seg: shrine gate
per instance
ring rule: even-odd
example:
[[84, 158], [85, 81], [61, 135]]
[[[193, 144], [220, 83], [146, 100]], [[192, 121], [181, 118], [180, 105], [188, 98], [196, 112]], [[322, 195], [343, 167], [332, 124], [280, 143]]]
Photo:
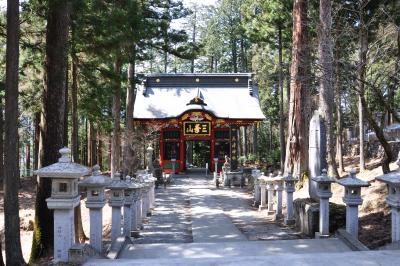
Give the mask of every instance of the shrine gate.
[[238, 130], [240, 126], [254, 124], [265, 119], [259, 104], [258, 88], [252, 83], [252, 75], [248, 73], [237, 73], [233, 74], [155, 74], [147, 76], [142, 86], [138, 87], [134, 110], [134, 118], [135, 122], [160, 125], [160, 137], [159, 142], [161, 163], [164, 172], [171, 172], [174, 164], [176, 172], [184, 172], [186, 168], [188, 143], [195, 141], [206, 141], [209, 148], [207, 162], [212, 172], [215, 168], [214, 158], [218, 158], [218, 172], [224, 162], [224, 156], [228, 155], [231, 159], [232, 170], [237, 167], [238, 157]]

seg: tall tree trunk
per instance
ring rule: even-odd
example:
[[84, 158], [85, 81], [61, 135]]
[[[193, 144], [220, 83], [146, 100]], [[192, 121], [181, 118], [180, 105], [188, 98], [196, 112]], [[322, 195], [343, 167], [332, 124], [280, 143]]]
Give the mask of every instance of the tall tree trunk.
[[89, 121], [88, 138], [89, 138], [88, 143], [88, 164], [91, 168], [92, 167], [96, 164], [97, 164], [97, 142], [96, 138], [97, 134], [92, 121]]
[[64, 123], [63, 146], [66, 147], [68, 146], [68, 115], [69, 105], [68, 80], [69, 77], [68, 72], [68, 50], [67, 53], [66, 67], [65, 78], [65, 95], [64, 116]]
[[26, 144], [25, 161], [25, 165], [27, 176], [30, 176], [31, 164], [31, 159], [30, 161], [31, 153], [31, 149], [30, 140], [28, 140], [28, 142]]
[[211, 56], [210, 59], [210, 73], [213, 73], [214, 71], [214, 56]]
[[71, 139], [72, 153], [72, 157], [74, 162], [79, 163], [79, 148], [78, 137], [79, 127], [78, 118], [77, 105], [78, 83], [77, 85], [78, 79], [78, 72], [77, 59], [75, 55], [72, 55], [72, 74], [71, 97], [71, 110], [72, 120]]
[[364, 141], [364, 112], [362, 102], [362, 96], [364, 93], [364, 87], [365, 71], [367, 62], [368, 40], [366, 26], [364, 22], [364, 11], [366, 0], [362, 0], [364, 1], [360, 1], [360, 6], [359, 39], [360, 43], [359, 62], [358, 72], [359, 88], [359, 100], [358, 104], [359, 124], [359, 146], [360, 152], [359, 150], [360, 162], [360, 171], [364, 171], [365, 169]]
[[322, 120], [326, 126], [326, 155], [328, 166], [328, 173], [332, 176], [339, 177], [335, 159], [335, 138], [334, 131], [333, 112], [334, 98], [332, 72], [333, 67], [332, 65], [333, 59], [332, 54], [333, 54], [331, 34], [331, 26], [332, 22], [331, 13], [331, 0], [320, 0], [319, 16], [318, 39], [319, 43], [318, 47], [319, 51], [321, 72], [320, 81], [319, 104], [319, 109]]
[[[65, 78], [67, 69], [67, 48], [70, 18], [70, 3], [66, 0], [60, 0], [56, 1], [50, 1], [47, 16], [46, 47], [45, 74], [45, 86], [43, 94], [43, 106], [41, 130], [40, 168], [57, 162], [59, 157], [59, 149], [62, 148], [64, 140], [64, 126], [65, 98], [66, 82]], [[45, 199], [51, 196], [51, 181], [47, 178], [41, 178], [38, 183], [37, 188], [35, 210], [35, 220], [31, 256], [30, 260], [33, 261], [43, 256], [51, 255], [53, 247], [53, 214], [47, 207]]]
[[33, 161], [34, 159], [33, 165], [33, 169], [36, 170], [38, 169], [39, 161], [39, 153], [40, 135], [41, 128], [40, 126], [41, 120], [40, 122], [41, 117], [41, 113], [40, 112], [36, 112], [35, 114], [34, 121], [34, 141], [33, 146], [34, 144], [33, 155]]
[[336, 140], [337, 146], [336, 144], [337, 152], [336, 157], [338, 161], [338, 171], [343, 173], [344, 171], [343, 156], [343, 146], [342, 120], [341, 99], [340, 73], [339, 52], [340, 47], [338, 47], [337, 52], [334, 54], [336, 55], [335, 62], [335, 81], [334, 85], [336, 94], [336, 116], [337, 120], [336, 131]]
[[103, 142], [100, 137], [100, 135], [98, 135], [98, 143], [97, 158], [97, 162], [100, 167], [100, 169], [103, 169]]
[[307, 14], [308, 10], [308, 0], [295, 0], [293, 6], [293, 36], [292, 55], [291, 78], [288, 125], [288, 133], [286, 148], [285, 173], [291, 172], [298, 176], [308, 169], [308, 129], [310, 117], [309, 89], [310, 69], [309, 63], [308, 22]]
[[6, 261], [8, 265], [21, 265], [25, 264], [22, 254], [20, 238], [20, 228], [18, 189], [19, 174], [18, 159], [18, 75], [19, 53], [19, 1], [13, 0], [7, 0], [7, 33], [6, 56], [6, 71], [5, 94], [5, 129], [4, 158], [4, 228]]
[[117, 58], [114, 64], [114, 71], [116, 78], [114, 82], [113, 95], [112, 109], [113, 125], [112, 139], [111, 156], [111, 175], [114, 176], [115, 172], [119, 170], [120, 152], [120, 121], [121, 99], [121, 82], [120, 78], [121, 72], [121, 66], [122, 64], [120, 58]]
[[231, 45], [232, 61], [232, 69], [234, 73], [236, 73], [238, 72], [237, 59], [237, 51], [236, 38], [231, 36]]
[[123, 150], [124, 155], [123, 160], [124, 176], [128, 175], [133, 175], [134, 171], [133, 167], [134, 159], [134, 152], [132, 148], [133, 140], [134, 128], [133, 119], [134, 105], [136, 93], [135, 70], [136, 51], [133, 51], [128, 68], [128, 76], [129, 86], [127, 90], [126, 101], [126, 121], [125, 138]]
[[0, 189], [3, 189], [4, 171], [4, 132], [4, 128], [3, 105], [3, 99], [1, 95], [0, 98]]
[[280, 167], [282, 172], [284, 170], [285, 156], [285, 139], [284, 124], [285, 120], [284, 113], [284, 108], [283, 89], [284, 91], [283, 84], [283, 68], [282, 49], [283, 51], [282, 44], [282, 27], [279, 23], [278, 28], [278, 46], [279, 68], [279, 84], [280, 106], [280, 118], [279, 125], [280, 147]]

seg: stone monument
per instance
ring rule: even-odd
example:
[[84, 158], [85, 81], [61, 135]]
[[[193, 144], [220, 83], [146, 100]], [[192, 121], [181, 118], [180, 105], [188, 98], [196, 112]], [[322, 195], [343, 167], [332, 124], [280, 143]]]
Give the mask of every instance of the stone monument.
[[317, 185], [313, 178], [319, 176], [321, 173], [321, 169], [327, 169], [326, 155], [326, 129], [324, 123], [321, 121], [320, 116], [318, 111], [315, 111], [310, 122], [309, 137], [309, 171], [310, 175], [309, 182], [309, 196], [315, 200], [319, 200], [317, 193]]

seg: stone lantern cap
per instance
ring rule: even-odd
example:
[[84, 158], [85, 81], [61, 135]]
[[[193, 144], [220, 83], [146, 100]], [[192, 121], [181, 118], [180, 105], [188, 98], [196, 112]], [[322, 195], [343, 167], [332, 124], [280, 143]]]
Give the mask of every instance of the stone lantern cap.
[[59, 178], [73, 178], [75, 179], [87, 175], [91, 173], [91, 169], [85, 166], [72, 162], [70, 156], [71, 150], [66, 147], [63, 148], [58, 151], [61, 155], [57, 163], [41, 168], [34, 172], [34, 173], [40, 177]]
[[132, 180], [130, 176], [127, 176], [127, 180], [126, 181], [128, 188], [128, 189], [132, 190], [141, 188], [144, 186], [140, 184], [141, 183], [136, 182], [133, 180]]
[[80, 186], [87, 187], [105, 187], [109, 185], [110, 185], [111, 181], [112, 181], [110, 177], [101, 174], [100, 167], [99, 165], [95, 165], [94, 167], [93, 165], [93, 170], [92, 175], [87, 177], [79, 183]]
[[264, 173], [261, 174], [261, 175], [257, 177], [257, 179], [261, 184], [265, 184], [268, 178], [268, 177], [264, 175]]
[[355, 169], [351, 169], [348, 177], [337, 180], [337, 183], [343, 186], [348, 187], [367, 187], [371, 185], [367, 182], [357, 178]]
[[114, 177], [111, 182], [110, 185], [107, 186], [107, 188], [112, 189], [127, 189], [128, 187], [128, 185], [126, 181], [120, 179], [120, 174], [115, 172]]
[[146, 150], [149, 152], [153, 152], [155, 150], [149, 145]]
[[389, 173], [385, 174], [381, 176], [376, 177], [376, 180], [386, 183], [390, 185], [396, 186], [400, 186], [400, 152], [399, 150], [398, 158], [396, 162], [397, 163], [399, 167], [397, 170], [398, 171], [393, 171]]
[[318, 183], [322, 183], [323, 185], [323, 183], [328, 184], [336, 182], [334, 181], [336, 180], [332, 178], [327, 175], [327, 171], [328, 170], [324, 169], [323, 168], [322, 173], [320, 176], [312, 177], [312, 180]]
[[291, 172], [288, 172], [287, 175], [282, 178], [283, 180], [284, 181], [289, 182], [293, 181], [297, 181], [299, 180], [298, 177], [293, 176]]
[[400, 186], [400, 171], [396, 171], [377, 177], [376, 176], [376, 181], [377, 180], [381, 181], [390, 185], [399, 186]]

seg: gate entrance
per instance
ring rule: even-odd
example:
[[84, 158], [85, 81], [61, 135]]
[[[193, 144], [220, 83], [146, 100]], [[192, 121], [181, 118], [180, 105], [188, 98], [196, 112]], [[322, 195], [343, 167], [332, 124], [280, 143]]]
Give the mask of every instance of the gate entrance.
[[190, 141], [185, 141], [185, 145], [186, 151], [185, 155], [186, 157], [186, 167], [187, 171], [189, 171], [193, 169], [205, 169], [207, 164], [209, 171], [211, 168], [211, 148], [210, 141], [206, 140], [188, 140]]

